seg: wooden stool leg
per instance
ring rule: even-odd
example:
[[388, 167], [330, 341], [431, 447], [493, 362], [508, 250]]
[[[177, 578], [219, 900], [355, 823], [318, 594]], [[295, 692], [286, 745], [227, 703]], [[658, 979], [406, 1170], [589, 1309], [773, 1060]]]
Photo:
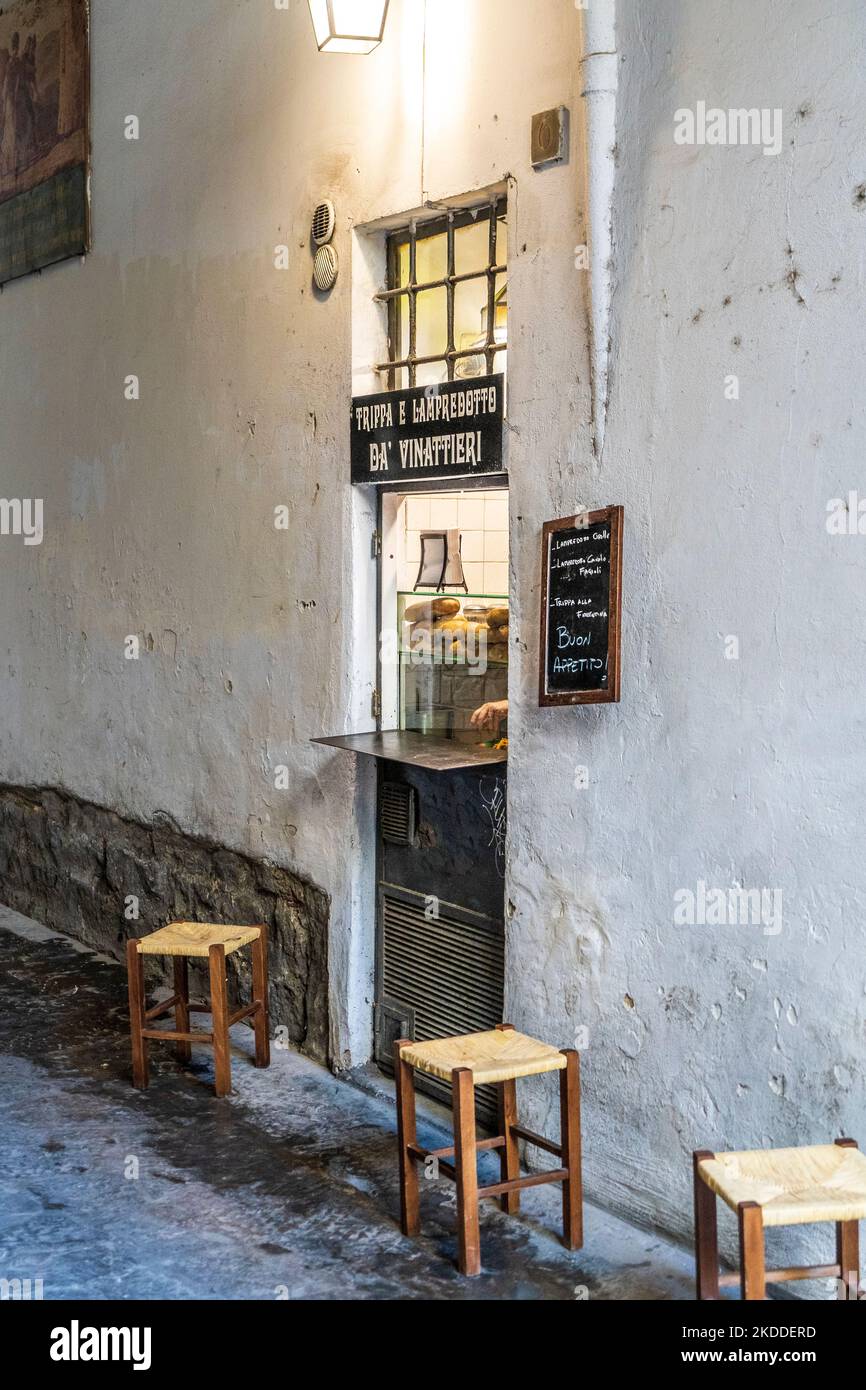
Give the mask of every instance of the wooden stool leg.
[[416, 1237], [420, 1231], [419, 1184], [416, 1159], [409, 1152], [408, 1146], [417, 1142], [416, 1117], [416, 1106], [414, 1086], [414, 1069], [402, 1059], [401, 1049], [408, 1044], [406, 1039], [394, 1043], [394, 1068], [395, 1072], [400, 1184], [400, 1222], [403, 1235]]
[[[499, 1133], [506, 1140], [500, 1152], [501, 1181], [510, 1181], [519, 1177], [519, 1152], [518, 1141], [511, 1131], [511, 1127], [517, 1123], [516, 1081], [511, 1080], [500, 1083], [498, 1094]], [[501, 1210], [509, 1214], [518, 1214], [520, 1204], [520, 1195], [519, 1191], [502, 1194], [500, 1201]], [[511, 1024], [503, 1023], [496, 1025], [497, 1031], [509, 1032], [514, 1030]]]
[[145, 993], [143, 963], [143, 958], [137, 948], [136, 939], [130, 939], [127, 943], [128, 988], [133, 1072], [133, 1086], [139, 1089], [146, 1089], [149, 1081], [147, 1043], [141, 1034], [145, 1021]]
[[580, 1054], [574, 1049], [563, 1049], [568, 1064], [560, 1072], [561, 1128], [562, 1165], [569, 1172], [562, 1186], [564, 1243], [569, 1250], [579, 1250], [583, 1243], [583, 1220], [580, 1091]]
[[[511, 1129], [518, 1121], [516, 1093], [516, 1083], [513, 1079], [500, 1083], [498, 1101], [499, 1131], [506, 1141], [500, 1151], [501, 1181], [512, 1181], [520, 1176], [518, 1142]], [[516, 1190], [502, 1194], [500, 1198], [501, 1209], [508, 1214], [518, 1214], [520, 1205], [520, 1193]]]
[[[174, 982], [174, 991], [179, 1000], [175, 1006], [175, 1031], [180, 1032], [190, 1032], [188, 969], [187, 957], [175, 956], [173, 960]], [[176, 1055], [179, 1062], [187, 1064], [191, 1061], [192, 1050], [190, 1042], [178, 1042], [176, 1049]]]
[[858, 1300], [860, 1275], [859, 1264], [859, 1225], [857, 1221], [836, 1223], [836, 1256], [840, 1269], [840, 1284], [837, 1296], [839, 1300]]
[[471, 1068], [457, 1068], [452, 1073], [452, 1087], [453, 1091], [459, 1263], [460, 1272], [471, 1277], [477, 1276], [481, 1269], [476, 1137], [475, 1103], [473, 1074]]
[[260, 928], [259, 938], [252, 943], [252, 984], [253, 1000], [261, 1005], [254, 1017], [255, 1045], [255, 1065], [260, 1068], [267, 1068], [270, 1064], [268, 995], [268, 954], [267, 929], [263, 924]]
[[[841, 1282], [837, 1296], [839, 1300], [858, 1300], [860, 1275], [859, 1262], [859, 1226], [857, 1221], [836, 1222], [836, 1258], [839, 1265]], [[838, 1147], [858, 1148], [857, 1141], [849, 1138], [835, 1140]]]
[[760, 1301], [766, 1299], [766, 1283], [764, 1233], [761, 1207], [757, 1202], [748, 1201], [738, 1204], [738, 1214], [741, 1268], [740, 1273], [742, 1299], [750, 1301]]
[[215, 1095], [220, 1098], [229, 1095], [231, 1090], [231, 1066], [229, 1041], [227, 984], [225, 948], [221, 943], [209, 946], [210, 986], [215, 1076]]
[[699, 1164], [716, 1156], [710, 1151], [696, 1151], [693, 1155], [694, 1216], [696, 1271], [696, 1296], [698, 1301], [715, 1300], [719, 1299], [719, 1269], [716, 1196], [699, 1174]]

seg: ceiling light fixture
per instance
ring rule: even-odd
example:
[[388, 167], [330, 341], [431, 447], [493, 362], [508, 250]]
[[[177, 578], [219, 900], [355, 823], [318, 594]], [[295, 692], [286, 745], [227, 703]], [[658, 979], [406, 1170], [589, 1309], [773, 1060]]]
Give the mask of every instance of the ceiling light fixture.
[[308, 0], [319, 52], [369, 54], [382, 42], [390, 0]]

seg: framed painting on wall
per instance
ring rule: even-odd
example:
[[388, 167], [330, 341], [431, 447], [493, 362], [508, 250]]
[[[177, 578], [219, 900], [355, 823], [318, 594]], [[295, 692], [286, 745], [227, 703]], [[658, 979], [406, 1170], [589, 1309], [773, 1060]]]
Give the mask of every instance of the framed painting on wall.
[[89, 0], [11, 0], [0, 5], [0, 284], [70, 257], [84, 254], [89, 248]]

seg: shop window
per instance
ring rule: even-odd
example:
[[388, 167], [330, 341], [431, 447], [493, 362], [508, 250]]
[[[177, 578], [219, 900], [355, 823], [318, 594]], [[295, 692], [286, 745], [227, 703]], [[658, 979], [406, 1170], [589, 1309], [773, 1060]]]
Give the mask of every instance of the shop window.
[[[395, 634], [385, 645], [397, 653], [394, 662], [382, 661], [383, 727], [448, 738], [473, 748], [486, 749], [502, 745], [507, 715], [509, 614], [508, 585], [508, 494], [505, 488], [405, 493], [389, 492], [383, 496], [384, 549], [382, 567], [383, 632]], [[453, 543], [452, 560], [460, 574], [448, 572], [443, 586], [423, 574], [426, 541], [445, 536]], [[482, 729], [472, 723], [472, 715], [486, 705], [498, 706]]]
[[413, 224], [387, 238], [388, 287], [375, 297], [389, 307], [389, 356], [378, 368], [390, 389], [430, 385], [506, 371], [507, 351], [507, 204], [504, 198], [477, 209], [450, 212], [441, 218]]

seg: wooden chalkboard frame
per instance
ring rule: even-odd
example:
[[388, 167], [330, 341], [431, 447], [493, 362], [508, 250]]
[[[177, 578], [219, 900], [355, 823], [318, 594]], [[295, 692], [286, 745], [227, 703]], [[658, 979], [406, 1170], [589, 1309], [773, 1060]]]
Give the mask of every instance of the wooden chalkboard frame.
[[[616, 703], [620, 701], [621, 633], [623, 506], [613, 506], [547, 522], [543, 525], [541, 611], [539, 657], [539, 706], [546, 707], [604, 703]], [[548, 691], [547, 686], [548, 613], [551, 537], [562, 530], [596, 526], [605, 523], [610, 527], [610, 575], [608, 639], [608, 685], [606, 689], [587, 691]]]

